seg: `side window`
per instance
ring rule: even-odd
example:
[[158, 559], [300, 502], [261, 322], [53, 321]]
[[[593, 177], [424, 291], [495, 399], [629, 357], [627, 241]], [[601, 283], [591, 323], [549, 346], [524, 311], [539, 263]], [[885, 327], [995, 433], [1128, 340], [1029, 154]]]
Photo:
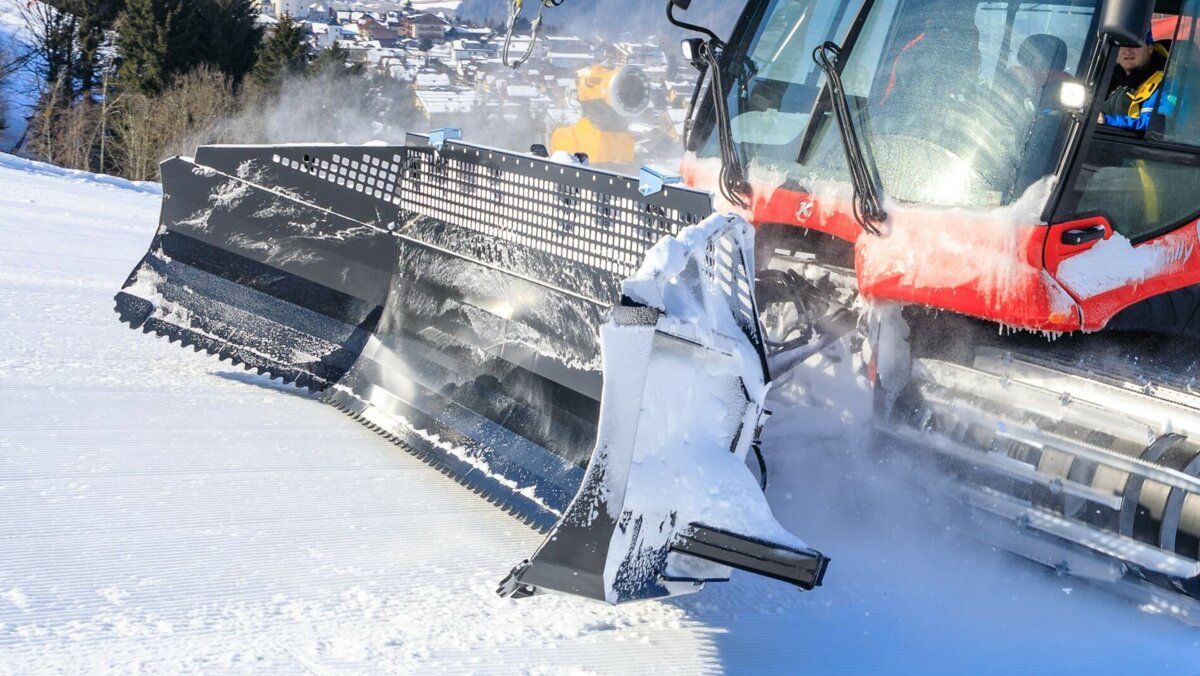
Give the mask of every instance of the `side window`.
[[1103, 142], [1098, 140], [1093, 146], [1079, 180], [1081, 187], [1074, 216], [1100, 215], [1106, 216], [1116, 231], [1136, 243], [1183, 225], [1200, 211], [1200, 157], [1168, 151], [1157, 152], [1150, 148], [1133, 144]]
[[1196, 101], [1200, 93], [1200, 36], [1196, 32], [1198, 1], [1190, 0], [1185, 7], [1177, 28], [1171, 51], [1172, 55], [1166, 71], [1163, 98], [1160, 109], [1167, 108], [1163, 115], [1163, 122], [1161, 132], [1156, 129], [1151, 134], [1171, 143], [1200, 146], [1200, 102]]
[[[1066, 193], [1055, 217], [1059, 221], [1095, 215], [1105, 216], [1117, 232], [1136, 243], [1157, 236], [1196, 219], [1200, 209], [1200, 131], [1200, 53], [1193, 28], [1200, 0], [1185, 0], [1179, 17], [1162, 17], [1156, 20], [1156, 50], [1148, 66], [1123, 75], [1121, 63], [1116, 65], [1113, 80], [1126, 86], [1124, 92], [1114, 87], [1104, 102], [1106, 112], [1121, 115], [1120, 121], [1110, 117], [1098, 127], [1071, 190]], [[1143, 84], [1156, 75], [1161, 83], [1156, 90]]]
[[[752, 158], [783, 163], [794, 162], [799, 138], [807, 126], [809, 115], [822, 83], [822, 74], [812, 58], [813, 50], [824, 41], [838, 39], [855, 15], [861, 0], [772, 0], [764, 10], [756, 34], [751, 37], [741, 66], [726, 75], [733, 140]], [[716, 156], [718, 151], [716, 134], [709, 133], [701, 153], [706, 156]]]

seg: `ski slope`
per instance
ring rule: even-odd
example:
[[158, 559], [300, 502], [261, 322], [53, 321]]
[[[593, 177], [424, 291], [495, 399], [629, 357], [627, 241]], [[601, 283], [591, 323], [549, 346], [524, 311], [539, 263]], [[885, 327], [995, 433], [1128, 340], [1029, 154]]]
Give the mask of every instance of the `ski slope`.
[[828, 401], [772, 435], [777, 480], [772, 496], [783, 523], [834, 559], [823, 587], [806, 595], [746, 574], [694, 597], [615, 608], [556, 596], [513, 601], [495, 596], [495, 584], [539, 543], [539, 536], [331, 408], [288, 388], [125, 328], [112, 313], [112, 296], [148, 244], [157, 220], [158, 187], [69, 172], [0, 154], [0, 673], [78, 672], [504, 672], [515, 673], [877, 672], [974, 673], [1194, 671], [1200, 654], [1200, 632], [928, 525], [924, 508], [839, 450], [838, 395], [848, 384], [836, 372], [817, 385]]

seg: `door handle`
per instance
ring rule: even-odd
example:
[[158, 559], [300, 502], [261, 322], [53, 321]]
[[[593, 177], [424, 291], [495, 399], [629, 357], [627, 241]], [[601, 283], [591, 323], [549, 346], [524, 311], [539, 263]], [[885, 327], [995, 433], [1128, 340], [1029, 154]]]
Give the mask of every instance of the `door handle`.
[[1077, 246], [1093, 242], [1104, 238], [1106, 231], [1105, 227], [1101, 225], [1097, 225], [1086, 228], [1066, 230], [1062, 233], [1061, 242], [1066, 245]]

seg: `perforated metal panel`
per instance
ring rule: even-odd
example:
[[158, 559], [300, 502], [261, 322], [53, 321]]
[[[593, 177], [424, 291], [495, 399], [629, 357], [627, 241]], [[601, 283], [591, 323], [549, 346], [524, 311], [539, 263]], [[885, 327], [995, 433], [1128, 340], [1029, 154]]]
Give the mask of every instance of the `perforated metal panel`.
[[362, 194], [396, 205], [402, 204], [398, 194], [399, 180], [402, 173], [404, 158], [400, 153], [391, 152], [391, 157], [381, 156], [379, 150], [347, 149], [347, 152], [333, 152], [329, 158], [315, 152], [304, 152], [302, 161], [277, 152], [272, 155], [272, 162]]
[[458, 143], [447, 143], [440, 152], [427, 145], [422, 137], [410, 137], [400, 196], [401, 209], [622, 278], [634, 273], [649, 248], [665, 235], [675, 235], [683, 228], [699, 222], [713, 212], [709, 193], [674, 186], [647, 197], [639, 194], [637, 179], [592, 169]]

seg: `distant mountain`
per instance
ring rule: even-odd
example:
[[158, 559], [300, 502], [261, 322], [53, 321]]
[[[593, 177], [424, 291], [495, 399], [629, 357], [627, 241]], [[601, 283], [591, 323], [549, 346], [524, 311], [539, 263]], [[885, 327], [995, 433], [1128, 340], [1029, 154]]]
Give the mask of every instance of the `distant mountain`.
[[[595, 36], [610, 38], [644, 38], [649, 36], [674, 34], [675, 30], [667, 22], [665, 16], [666, 0], [565, 0], [561, 6], [547, 8], [544, 15], [547, 24], [582, 37]], [[690, 22], [712, 27], [719, 35], [727, 36], [744, 3], [730, 0], [695, 0], [686, 17]], [[463, 0], [458, 9], [458, 16], [475, 21], [501, 22], [505, 19], [510, 0]], [[534, 16], [537, 0], [526, 0], [524, 16], [530, 19]]]

